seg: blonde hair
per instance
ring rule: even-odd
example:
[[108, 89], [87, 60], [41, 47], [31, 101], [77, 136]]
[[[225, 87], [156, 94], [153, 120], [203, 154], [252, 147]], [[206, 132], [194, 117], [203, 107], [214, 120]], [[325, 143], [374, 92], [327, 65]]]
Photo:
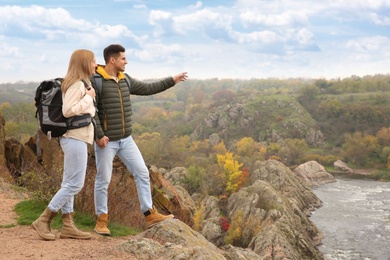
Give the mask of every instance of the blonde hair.
[[86, 81], [89, 85], [90, 81], [89, 79], [91, 75], [91, 63], [95, 61], [95, 56], [93, 52], [89, 50], [83, 49], [78, 50], [74, 51], [70, 58], [68, 69], [67, 73], [61, 85], [61, 92], [65, 93], [69, 87], [77, 81], [82, 80]]

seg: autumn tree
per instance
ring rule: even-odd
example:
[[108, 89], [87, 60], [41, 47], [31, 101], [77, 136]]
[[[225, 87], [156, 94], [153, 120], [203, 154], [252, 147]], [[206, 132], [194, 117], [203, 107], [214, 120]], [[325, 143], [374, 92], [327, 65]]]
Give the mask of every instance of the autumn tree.
[[378, 147], [378, 140], [375, 136], [369, 135], [364, 135], [360, 132], [356, 132], [353, 134], [345, 134], [344, 139], [345, 137], [345, 141], [342, 147], [342, 155], [349, 161], [355, 164], [360, 166], [364, 165], [367, 161], [366, 160]]
[[138, 114], [142, 115], [142, 117], [140, 123], [147, 127], [155, 127], [160, 124], [167, 121], [168, 119], [168, 114], [164, 109], [157, 107], [144, 107], [146, 108], [141, 108]]
[[267, 151], [266, 147], [261, 144], [260, 142], [256, 142], [253, 138], [249, 137], [244, 137], [238, 141], [235, 145], [234, 151], [236, 151], [236, 155], [240, 156], [240, 161], [244, 163], [245, 164], [249, 164], [255, 162], [253, 161], [261, 160], [261, 161], [265, 160], [266, 152]]
[[244, 214], [242, 210], [237, 210], [232, 217], [231, 223], [229, 228], [227, 231], [227, 235], [224, 239], [225, 244], [229, 244], [233, 245], [240, 246], [240, 244], [238, 244], [241, 239], [242, 233], [243, 227], [244, 229]]
[[278, 154], [281, 149], [281, 145], [277, 143], [270, 143], [267, 147], [266, 153], [266, 157], [267, 159], [270, 158], [279, 158]]
[[340, 100], [336, 98], [331, 98], [333, 99], [327, 99], [320, 102], [318, 110], [321, 111], [321, 115], [325, 118], [338, 118], [342, 115], [344, 106]]
[[213, 152], [217, 154], [225, 154], [227, 151], [227, 149], [223, 140], [221, 141], [217, 144], [212, 147]]
[[169, 139], [166, 143], [161, 155], [164, 159], [164, 163], [167, 164], [171, 164], [173, 161], [175, 164], [175, 166], [183, 165], [186, 160], [186, 158], [188, 155], [188, 150], [190, 137], [186, 135], [184, 136], [179, 136], [175, 135], [175, 136]]
[[195, 153], [199, 153], [203, 154], [207, 156], [209, 155], [211, 148], [208, 139], [203, 139], [205, 140], [198, 140], [191, 142], [191, 144], [189, 148], [190, 152]]
[[158, 162], [162, 161], [161, 160], [161, 158], [163, 143], [160, 133], [156, 132], [152, 132], [154, 133], [144, 133], [139, 136], [136, 138], [136, 142], [139, 148], [143, 155], [145, 162], [148, 164], [158, 165]]
[[250, 175], [249, 168], [244, 166], [241, 171], [241, 173], [237, 181], [238, 182], [237, 189], [238, 190], [240, 189], [248, 183]]
[[305, 154], [308, 149], [308, 145], [304, 139], [286, 139], [284, 145], [281, 149], [279, 153], [280, 157], [288, 164], [298, 164]]
[[183, 182], [184, 186], [190, 195], [191, 195], [196, 192], [205, 193], [207, 192], [207, 187], [205, 186], [205, 182], [207, 182], [208, 178], [207, 173], [207, 169], [197, 165], [193, 166], [188, 167], [188, 174], [184, 177]]
[[228, 193], [236, 192], [239, 186], [239, 180], [242, 173], [243, 172], [239, 169], [244, 166], [234, 159], [233, 154], [234, 153], [227, 152], [227, 153], [220, 155], [222, 154], [217, 154], [217, 162], [222, 174], [225, 176], [225, 191]]
[[377, 132], [376, 136], [378, 139], [379, 143], [383, 146], [390, 146], [390, 127], [383, 127]]
[[238, 141], [235, 146], [236, 146], [236, 150], [238, 155], [243, 156], [251, 157], [256, 151], [256, 144], [253, 138], [249, 137], [244, 137]]

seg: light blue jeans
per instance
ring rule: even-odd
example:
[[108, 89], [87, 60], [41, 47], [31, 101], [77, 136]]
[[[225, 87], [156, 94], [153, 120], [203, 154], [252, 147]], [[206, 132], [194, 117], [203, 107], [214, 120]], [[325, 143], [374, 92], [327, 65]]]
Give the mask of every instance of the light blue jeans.
[[74, 201], [74, 197], [83, 187], [85, 179], [87, 164], [88, 156], [87, 143], [82, 141], [71, 138], [67, 138], [61, 137], [60, 142], [61, 147], [64, 153], [64, 161], [63, 178], [62, 182], [61, 187], [57, 192], [50, 202], [48, 208], [53, 212], [58, 212], [61, 208], [62, 214], [73, 213]]
[[152, 208], [152, 201], [150, 183], [149, 171], [145, 164], [143, 157], [132, 137], [131, 136], [121, 139], [117, 141], [109, 141], [104, 149], [95, 144], [95, 153], [97, 173], [95, 181], [94, 193], [95, 213], [99, 216], [103, 213], [108, 214], [108, 187], [111, 181], [113, 166], [113, 160], [116, 154], [120, 158], [132, 174], [134, 178], [136, 185], [141, 211], [145, 212]]

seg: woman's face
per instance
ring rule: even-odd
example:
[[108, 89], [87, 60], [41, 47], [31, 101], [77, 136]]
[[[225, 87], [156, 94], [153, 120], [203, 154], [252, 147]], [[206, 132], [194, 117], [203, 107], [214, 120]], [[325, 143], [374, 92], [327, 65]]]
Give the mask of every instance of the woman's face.
[[91, 74], [92, 76], [95, 72], [97, 65], [95, 57], [91, 63]]

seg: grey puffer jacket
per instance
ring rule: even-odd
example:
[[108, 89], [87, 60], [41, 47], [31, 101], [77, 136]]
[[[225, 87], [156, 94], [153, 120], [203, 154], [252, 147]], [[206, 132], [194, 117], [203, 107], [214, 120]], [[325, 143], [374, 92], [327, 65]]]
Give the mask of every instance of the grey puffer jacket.
[[[105, 70], [103, 66], [99, 65], [96, 72], [102, 76], [102, 89], [100, 93], [97, 93], [97, 112], [95, 116], [96, 126], [95, 140], [99, 140], [106, 135], [111, 141], [116, 141], [131, 135], [132, 131], [132, 124], [131, 120], [132, 112], [130, 94], [139, 95], [152, 95], [166, 90], [174, 86], [175, 84], [172, 77], [167, 78], [156, 82], [150, 83], [142, 82], [130, 77], [130, 91], [125, 79], [125, 73], [119, 72], [118, 76], [118, 82], [111, 78]], [[91, 80], [93, 86], [97, 92], [95, 80]]]

